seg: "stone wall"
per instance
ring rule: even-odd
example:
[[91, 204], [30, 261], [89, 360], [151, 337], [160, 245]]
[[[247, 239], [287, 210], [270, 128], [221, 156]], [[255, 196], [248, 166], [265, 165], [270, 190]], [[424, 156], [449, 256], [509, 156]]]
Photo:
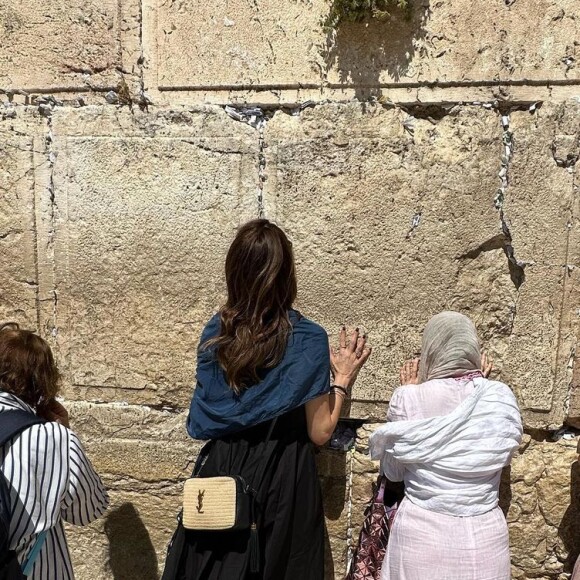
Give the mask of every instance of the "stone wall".
[[2, 270], [0, 316], [39, 331], [52, 344], [64, 375], [64, 394], [74, 425], [110, 490], [113, 505], [104, 519], [87, 528], [69, 531], [78, 579], [156, 580], [175, 521], [182, 481], [190, 472], [199, 447], [187, 437], [183, 425], [194, 382], [196, 345], [203, 323], [223, 300], [222, 260], [237, 225], [261, 214], [279, 222], [293, 239], [299, 270], [299, 307], [334, 334], [342, 323], [365, 325], [376, 351], [356, 386], [348, 415], [362, 422], [354, 451], [323, 450], [318, 454], [328, 528], [328, 578], [342, 578], [377, 468], [366, 456], [368, 433], [383, 419], [401, 362], [419, 349], [421, 329], [431, 314], [448, 307], [471, 315], [497, 367], [496, 375], [512, 386], [521, 404], [527, 436], [503, 482], [502, 503], [510, 524], [515, 578], [565, 579], [580, 548], [580, 484], [575, 431], [561, 427], [580, 428], [580, 366], [574, 363], [580, 323], [580, 253], [577, 161], [580, 154], [580, 78], [578, 74], [580, 11], [576, 0], [414, 0], [411, 20], [394, 11], [391, 21], [347, 24], [331, 35], [320, 27], [331, 0], [219, 0], [203, 3], [172, 0], [47, 0], [42, 3], [6, 0], [0, 6], [0, 263]]

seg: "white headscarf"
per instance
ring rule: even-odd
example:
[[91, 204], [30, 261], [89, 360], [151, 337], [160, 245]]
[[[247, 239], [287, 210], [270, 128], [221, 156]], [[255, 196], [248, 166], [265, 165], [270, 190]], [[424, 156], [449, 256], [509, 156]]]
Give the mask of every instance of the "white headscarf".
[[434, 379], [455, 377], [481, 369], [481, 353], [476, 328], [468, 317], [457, 312], [445, 311], [431, 318], [427, 324], [423, 334], [420, 365], [419, 370], [419, 381], [424, 382]]

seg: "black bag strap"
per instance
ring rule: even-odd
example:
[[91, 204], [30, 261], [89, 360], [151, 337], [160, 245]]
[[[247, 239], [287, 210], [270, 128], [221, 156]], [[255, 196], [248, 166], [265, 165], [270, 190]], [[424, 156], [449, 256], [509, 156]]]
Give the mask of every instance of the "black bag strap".
[[2, 446], [15, 436], [33, 425], [45, 423], [45, 420], [28, 411], [20, 409], [16, 410], [5, 411], [0, 414], [0, 446]]
[[[272, 437], [274, 429], [277, 423], [278, 417], [274, 417], [271, 421], [266, 438], [262, 444], [262, 451], [261, 455], [263, 458], [255, 472], [251, 482], [251, 488], [254, 492], [257, 492], [262, 481], [272, 456], [265, 453], [268, 445]], [[200, 472], [216, 441], [212, 440], [205, 444], [200, 453], [196, 461], [193, 472], [192, 477], [198, 477]]]
[[271, 439], [275, 427], [277, 423], [278, 417], [275, 417], [271, 422], [267, 436], [262, 446], [262, 452], [261, 456], [262, 458], [255, 472], [251, 482], [251, 489], [256, 495], [261, 485], [271, 458], [275, 454], [273, 453], [269, 455], [266, 452], [268, 445]]

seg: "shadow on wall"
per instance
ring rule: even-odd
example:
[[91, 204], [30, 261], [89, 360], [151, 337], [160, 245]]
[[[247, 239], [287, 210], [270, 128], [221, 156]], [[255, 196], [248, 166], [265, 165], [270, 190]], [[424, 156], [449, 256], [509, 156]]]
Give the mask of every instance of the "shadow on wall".
[[580, 536], [578, 533], [578, 523], [580, 520], [580, 463], [577, 461], [571, 465], [570, 482], [570, 504], [565, 513], [559, 528], [558, 533], [565, 547], [568, 554], [564, 567], [564, 572], [572, 572], [576, 560], [580, 553]]
[[511, 466], [508, 466], [503, 469], [500, 482], [499, 499], [499, 505], [506, 518], [511, 504], [512, 499], [511, 480]]
[[[327, 523], [338, 521], [343, 514], [347, 501], [346, 453], [339, 451], [330, 451], [326, 450], [323, 458], [319, 457], [319, 470], [324, 512]], [[344, 544], [344, 554], [333, 553], [327, 526], [325, 524], [325, 580], [331, 580], [342, 577], [339, 573], [344, 573], [342, 560], [346, 558], [346, 539], [338, 544]]]
[[384, 21], [371, 18], [361, 22], [341, 22], [336, 30], [328, 34], [327, 39], [326, 60], [327, 70], [337, 70], [341, 84], [354, 85], [356, 97], [361, 100], [381, 96], [381, 90], [378, 86], [381, 81], [381, 73], [388, 72], [389, 79], [383, 78], [383, 82], [398, 82], [405, 76], [409, 82], [415, 82], [418, 71], [412, 68], [412, 63], [417, 47], [426, 36], [425, 25], [430, 14], [429, 0], [413, 0], [410, 15], [398, 8], [393, 8], [389, 19]]
[[159, 580], [157, 556], [146, 528], [132, 503], [126, 503], [110, 511], [106, 517], [105, 526], [105, 532], [109, 541], [109, 562], [114, 580]]

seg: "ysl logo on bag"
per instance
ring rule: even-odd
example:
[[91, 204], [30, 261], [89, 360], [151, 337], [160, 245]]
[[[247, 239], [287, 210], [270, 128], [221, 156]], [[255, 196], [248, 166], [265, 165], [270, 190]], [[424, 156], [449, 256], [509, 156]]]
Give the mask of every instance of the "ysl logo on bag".
[[198, 504], [196, 508], [199, 514], [203, 514], [204, 512], [202, 511], [203, 507], [203, 501], [205, 493], [205, 490], [200, 490], [198, 493]]

